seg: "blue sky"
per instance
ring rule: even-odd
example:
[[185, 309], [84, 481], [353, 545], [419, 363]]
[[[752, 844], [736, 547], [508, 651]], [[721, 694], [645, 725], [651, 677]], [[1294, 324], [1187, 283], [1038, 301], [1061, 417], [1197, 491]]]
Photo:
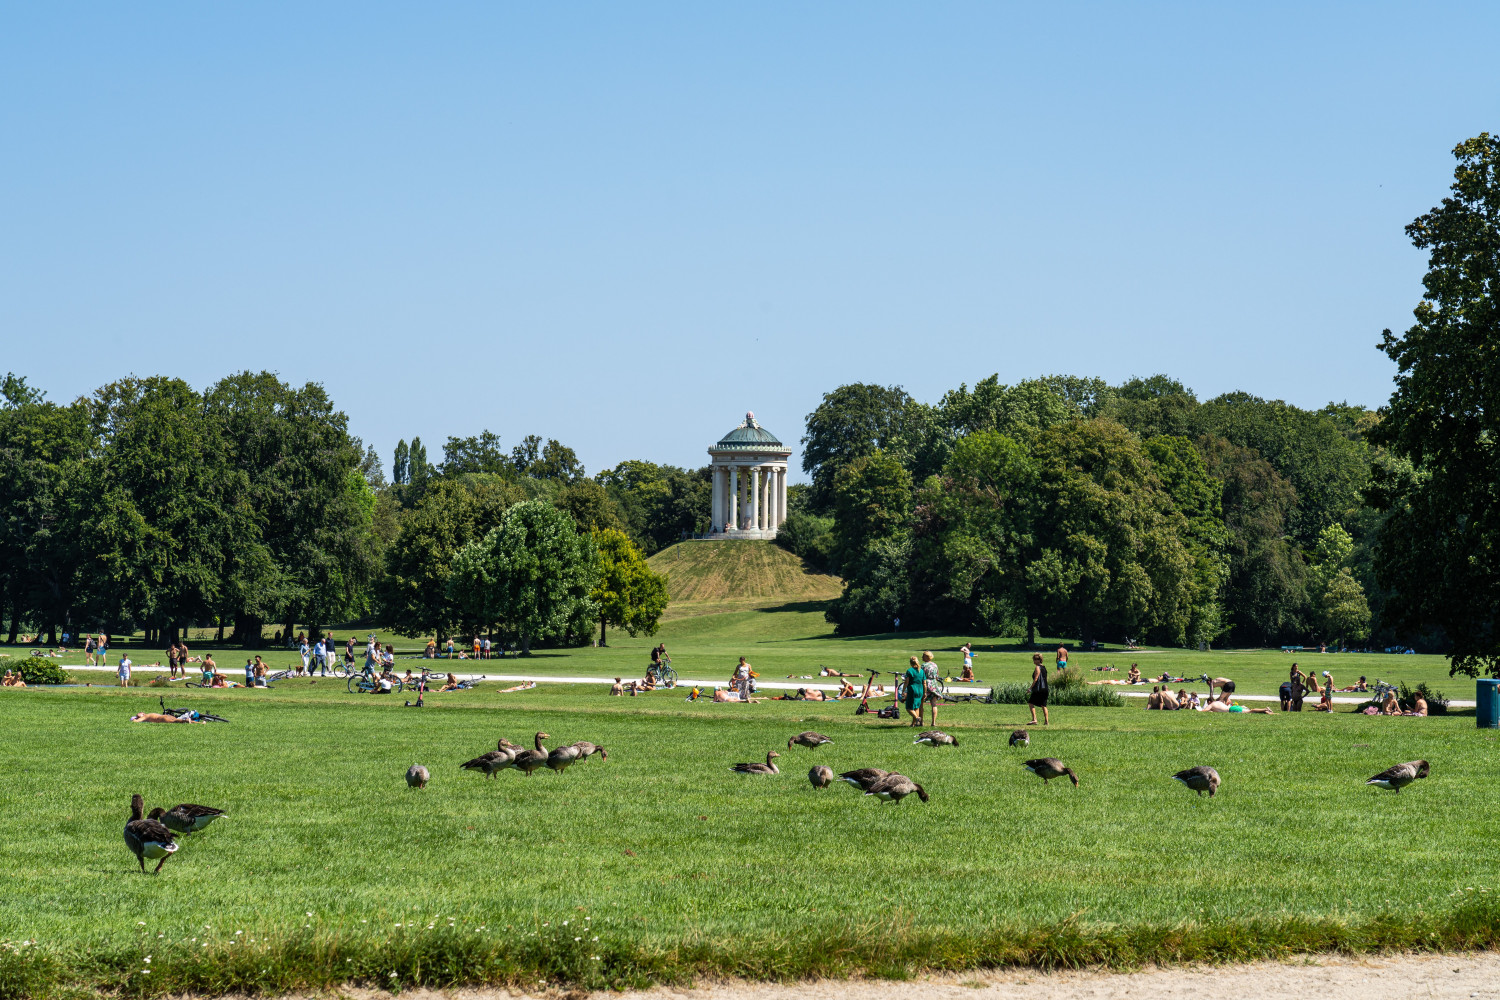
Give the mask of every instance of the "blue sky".
[[0, 364], [65, 400], [127, 373], [179, 375], [200, 387], [243, 367], [322, 382], [387, 461], [397, 437], [422, 436], [434, 458], [444, 437], [494, 429], [508, 446], [529, 432], [572, 444], [591, 472], [629, 457], [690, 465], [749, 408], [789, 443], [824, 391], [853, 380], [899, 383], [923, 400], [997, 371], [1005, 382], [1058, 371], [1108, 378], [1168, 371], [1207, 397], [1235, 388], [1312, 407], [1332, 399], [1378, 405], [1389, 395], [1392, 366], [1373, 348], [1383, 327], [1406, 328], [1425, 264], [1401, 228], [1446, 193], [1457, 141], [1500, 126], [1500, 6], [1424, 4], [680, 4], [7, 4], [0, 8]]

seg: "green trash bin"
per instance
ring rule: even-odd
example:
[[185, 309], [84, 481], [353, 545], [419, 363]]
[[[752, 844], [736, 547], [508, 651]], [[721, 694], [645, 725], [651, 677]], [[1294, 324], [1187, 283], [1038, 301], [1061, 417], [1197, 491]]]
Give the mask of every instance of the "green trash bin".
[[1476, 723], [1478, 728], [1500, 729], [1500, 679], [1479, 679], [1477, 683], [1476, 704]]

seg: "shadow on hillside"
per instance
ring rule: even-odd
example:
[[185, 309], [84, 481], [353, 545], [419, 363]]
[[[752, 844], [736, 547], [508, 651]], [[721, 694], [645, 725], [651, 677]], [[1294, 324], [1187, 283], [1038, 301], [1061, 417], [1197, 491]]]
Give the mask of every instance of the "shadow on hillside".
[[752, 610], [765, 613], [820, 613], [826, 610], [831, 601], [827, 600], [792, 601], [780, 605], [759, 607]]

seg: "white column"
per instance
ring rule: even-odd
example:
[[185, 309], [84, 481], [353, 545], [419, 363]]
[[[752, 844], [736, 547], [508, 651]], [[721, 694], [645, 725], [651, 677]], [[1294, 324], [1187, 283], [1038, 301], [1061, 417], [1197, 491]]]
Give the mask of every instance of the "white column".
[[760, 512], [759, 495], [761, 476], [759, 467], [752, 467], [749, 472], [750, 497], [749, 516], [749, 521], [751, 529], [758, 529]]
[[712, 472], [712, 478], [711, 529], [717, 531], [723, 526], [723, 468], [715, 463]]
[[728, 466], [726, 470], [727, 514], [726, 520], [729, 527], [738, 527], [738, 498], [737, 494], [738, 484], [738, 470], [736, 466]]
[[778, 527], [786, 520], [787, 514], [787, 478], [788, 470], [784, 465], [780, 471], [779, 478], [778, 521]]

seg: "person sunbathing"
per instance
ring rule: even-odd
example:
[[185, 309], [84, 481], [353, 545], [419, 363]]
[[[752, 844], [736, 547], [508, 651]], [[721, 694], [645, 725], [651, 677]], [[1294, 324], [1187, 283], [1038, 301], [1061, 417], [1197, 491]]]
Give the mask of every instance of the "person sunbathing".
[[157, 723], [191, 723], [195, 721], [203, 722], [207, 720], [193, 720], [186, 714], [180, 717], [162, 713], [142, 712], [132, 716], [130, 721], [134, 722]]
[[509, 693], [531, 689], [537, 687], [537, 682], [533, 681], [527, 681], [508, 688], [499, 689], [499, 693]]
[[1424, 696], [1418, 691], [1414, 696], [1413, 710], [1403, 712], [1403, 716], [1424, 717], [1428, 717], [1428, 705]]
[[1199, 711], [1260, 714], [1273, 715], [1272, 710], [1267, 708], [1249, 708], [1234, 704], [1230, 701], [1229, 694], [1226, 692], [1201, 707]]
[[1141, 674], [1137, 664], [1132, 663], [1127, 676], [1127, 680], [1129, 684], [1134, 684], [1143, 683]]
[[835, 699], [841, 699], [853, 697], [855, 694], [854, 686], [846, 680], [843, 683]]
[[13, 674], [11, 670], [6, 670], [3, 679], [0, 679], [0, 686], [7, 687], [27, 687], [23, 677], [18, 671]]
[[621, 677], [616, 676], [609, 692], [609, 696], [623, 696], [624, 690]]
[[721, 688], [715, 687], [712, 700], [717, 703], [739, 702], [740, 698], [737, 692], [728, 692]]
[[1160, 701], [1158, 707], [1162, 710], [1176, 710], [1179, 706], [1176, 696], [1168, 689], [1163, 689], [1160, 694]]
[[1149, 710], [1159, 710], [1162, 706], [1162, 700], [1160, 686], [1154, 686], [1151, 693], [1148, 697], [1146, 707]]
[[1394, 691], [1387, 690], [1384, 701], [1381, 706], [1381, 714], [1384, 715], [1394, 716], [1401, 715], [1402, 711], [1396, 698]]
[[858, 673], [846, 673], [825, 667], [820, 667], [819, 676], [834, 677], [861, 677], [862, 675]]

